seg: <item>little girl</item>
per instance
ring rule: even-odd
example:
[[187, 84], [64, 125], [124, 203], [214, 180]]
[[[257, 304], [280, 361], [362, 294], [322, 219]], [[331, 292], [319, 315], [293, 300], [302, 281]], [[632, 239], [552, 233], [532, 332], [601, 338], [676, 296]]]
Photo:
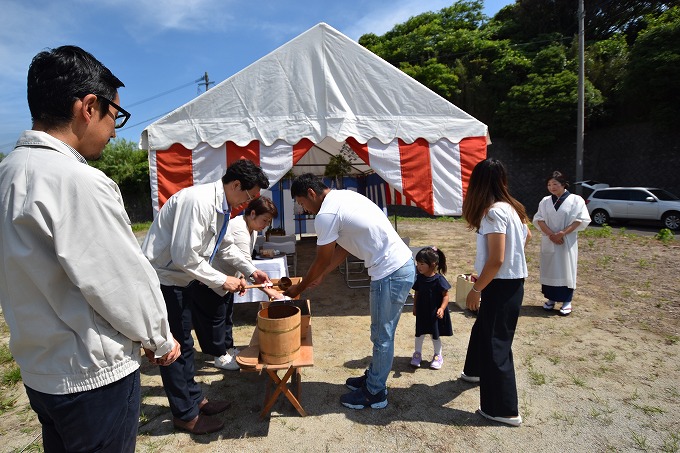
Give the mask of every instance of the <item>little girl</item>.
[[434, 355], [429, 367], [436, 370], [441, 369], [443, 363], [442, 346], [440, 336], [453, 336], [452, 324], [447, 306], [449, 301], [448, 291], [451, 287], [448, 281], [438, 272], [446, 273], [446, 261], [444, 253], [434, 247], [428, 247], [419, 251], [416, 256], [416, 268], [418, 273], [413, 288], [415, 292], [413, 307], [413, 313], [416, 318], [416, 328], [415, 351], [412, 356], [411, 365], [417, 368], [421, 365], [423, 344], [426, 334], [430, 334], [433, 342]]

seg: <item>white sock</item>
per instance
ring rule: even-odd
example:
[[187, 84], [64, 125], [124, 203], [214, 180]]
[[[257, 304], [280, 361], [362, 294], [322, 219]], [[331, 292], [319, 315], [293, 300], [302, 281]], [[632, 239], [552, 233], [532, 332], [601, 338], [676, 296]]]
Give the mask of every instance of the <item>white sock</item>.
[[434, 355], [437, 356], [443, 357], [442, 352], [442, 344], [441, 339], [436, 339], [438, 340], [433, 339], [432, 342], [433, 340]]
[[415, 352], [420, 353], [422, 353], [422, 349], [425, 337], [425, 335], [422, 335], [415, 338]]

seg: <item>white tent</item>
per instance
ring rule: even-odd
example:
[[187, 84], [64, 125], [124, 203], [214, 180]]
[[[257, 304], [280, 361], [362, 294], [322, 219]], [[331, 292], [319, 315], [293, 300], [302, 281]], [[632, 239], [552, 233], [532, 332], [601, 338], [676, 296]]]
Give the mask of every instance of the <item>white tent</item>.
[[140, 146], [149, 151], [153, 203], [156, 210], [177, 190], [195, 184], [216, 181], [223, 175], [228, 164], [240, 158], [250, 158], [264, 169], [272, 183], [278, 181], [295, 165], [318, 165], [328, 161], [328, 155], [337, 154], [342, 144], [347, 143], [358, 156], [353, 165], [354, 173], [376, 172], [396, 190], [429, 213], [440, 215], [457, 215], [461, 213], [463, 196], [471, 170], [486, 154], [488, 130], [485, 125], [328, 25], [320, 23], [201, 95], [147, 127], [142, 133]]

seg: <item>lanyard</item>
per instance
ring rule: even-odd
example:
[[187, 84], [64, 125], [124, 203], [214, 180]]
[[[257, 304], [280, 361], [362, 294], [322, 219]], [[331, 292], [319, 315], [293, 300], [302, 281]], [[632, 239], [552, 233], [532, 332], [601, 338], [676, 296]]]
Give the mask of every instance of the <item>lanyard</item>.
[[215, 247], [210, 257], [209, 262], [211, 265], [212, 263], [226, 232], [230, 214], [230, 209], [223, 209], [224, 215], [224, 220], [216, 241]]

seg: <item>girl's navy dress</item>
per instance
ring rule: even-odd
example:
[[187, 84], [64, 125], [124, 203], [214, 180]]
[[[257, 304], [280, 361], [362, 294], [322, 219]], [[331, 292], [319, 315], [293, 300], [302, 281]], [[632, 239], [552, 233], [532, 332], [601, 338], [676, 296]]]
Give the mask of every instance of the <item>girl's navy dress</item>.
[[443, 292], [450, 290], [451, 286], [447, 280], [441, 274], [437, 273], [430, 278], [418, 273], [413, 288], [417, 293], [416, 312], [416, 336], [428, 334], [435, 340], [442, 336], [452, 336], [453, 332], [451, 320], [448, 308], [445, 309], [443, 318], [439, 319], [436, 314], [437, 310], [441, 305], [443, 297]]

